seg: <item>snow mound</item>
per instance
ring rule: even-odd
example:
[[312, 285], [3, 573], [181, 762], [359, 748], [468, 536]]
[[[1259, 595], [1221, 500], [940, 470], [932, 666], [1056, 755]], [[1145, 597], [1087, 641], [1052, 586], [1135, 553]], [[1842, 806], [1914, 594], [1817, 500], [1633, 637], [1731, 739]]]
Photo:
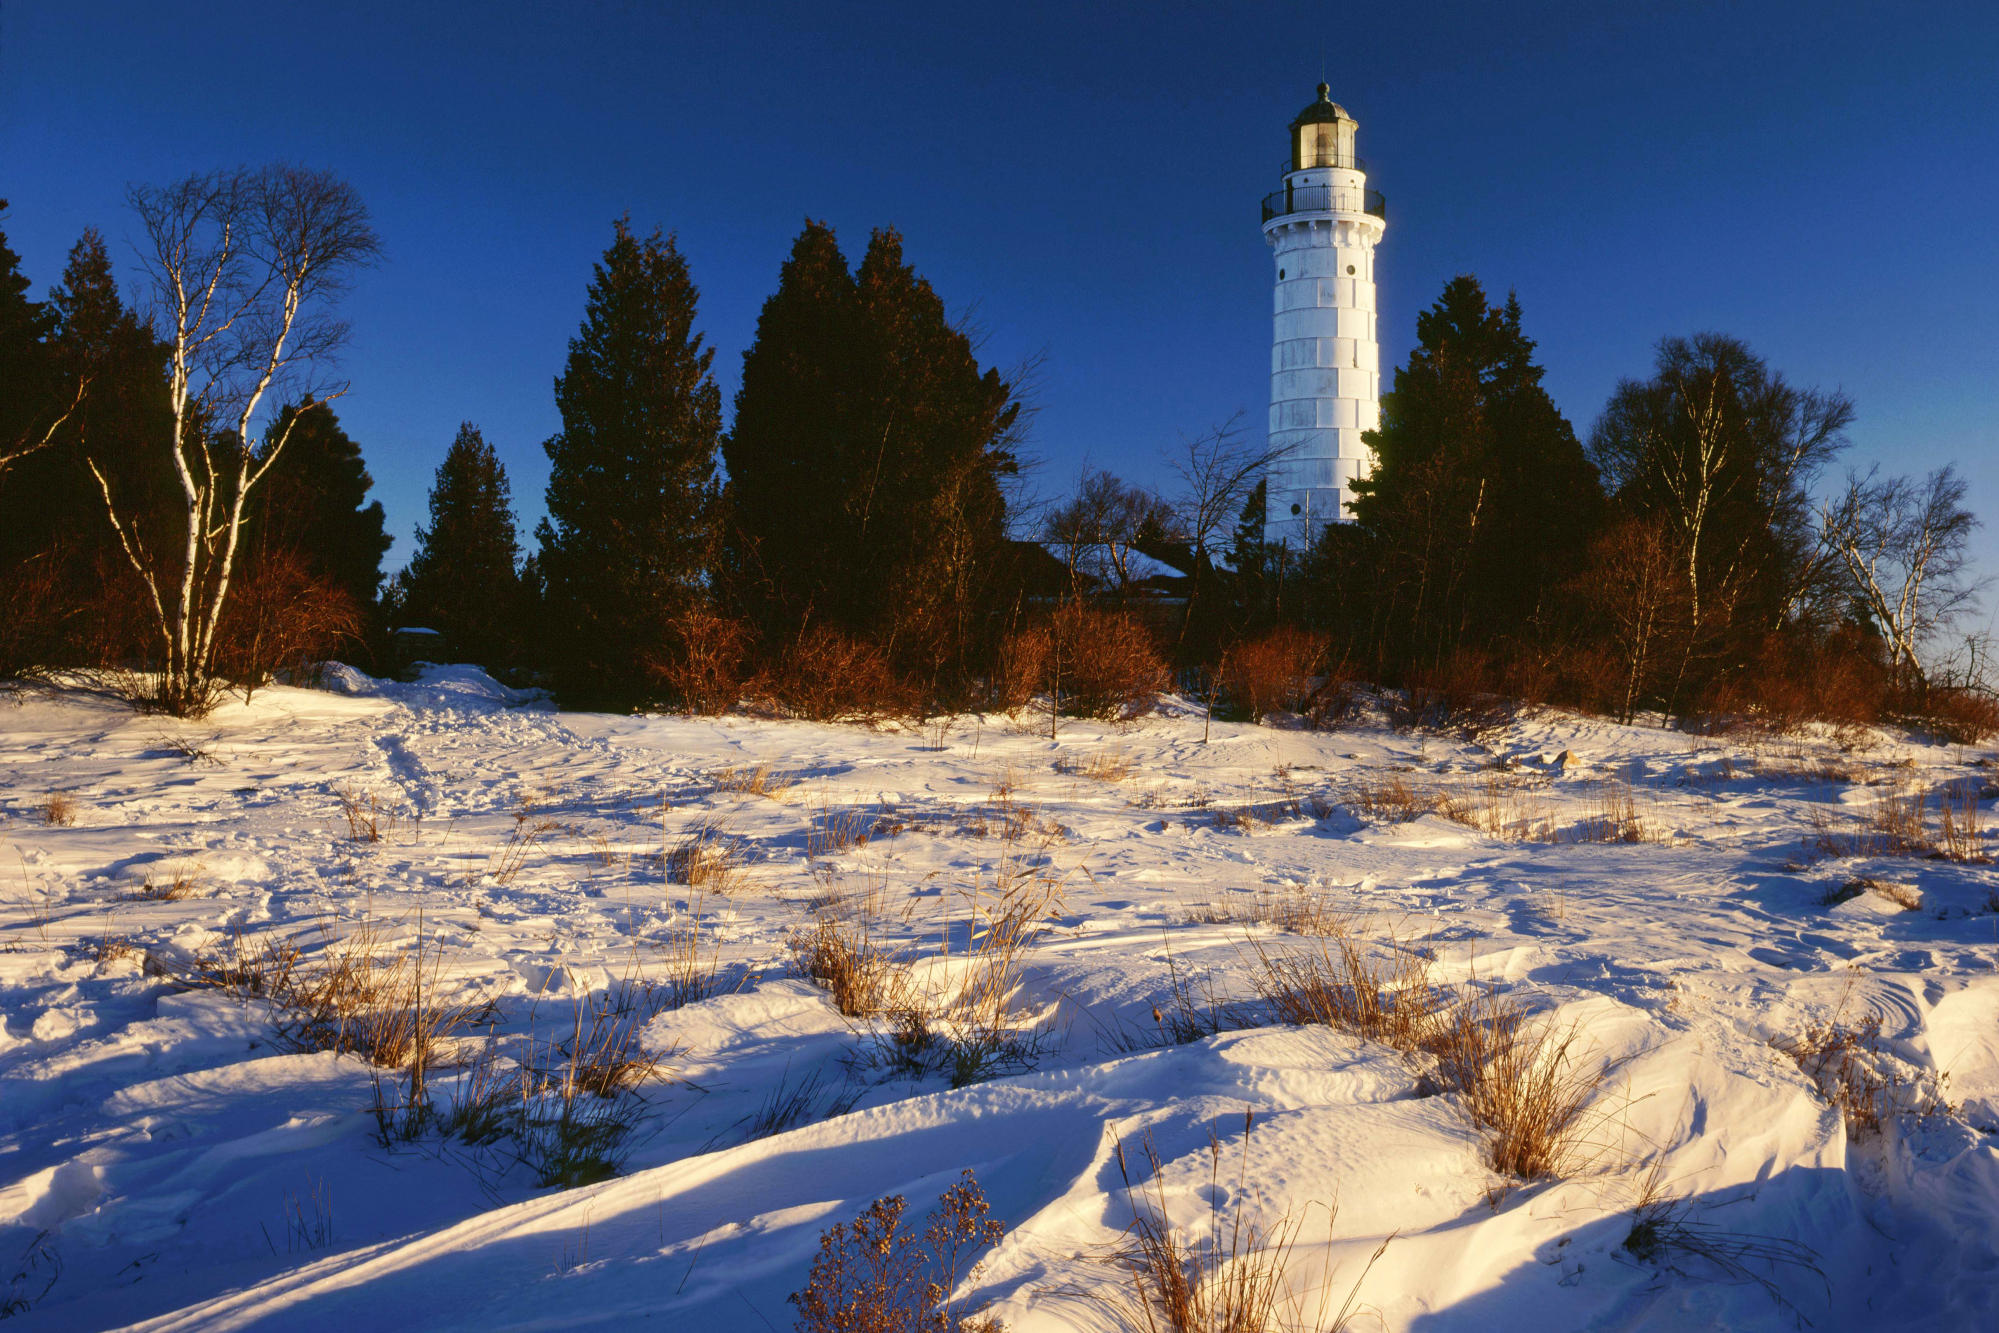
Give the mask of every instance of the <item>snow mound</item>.
[[416, 662], [417, 679], [410, 683], [374, 677], [344, 663], [326, 663], [322, 676], [322, 686], [329, 691], [357, 697], [378, 697], [420, 707], [489, 709], [517, 707], [547, 701], [546, 691], [515, 689], [502, 684], [475, 663], [448, 664]]

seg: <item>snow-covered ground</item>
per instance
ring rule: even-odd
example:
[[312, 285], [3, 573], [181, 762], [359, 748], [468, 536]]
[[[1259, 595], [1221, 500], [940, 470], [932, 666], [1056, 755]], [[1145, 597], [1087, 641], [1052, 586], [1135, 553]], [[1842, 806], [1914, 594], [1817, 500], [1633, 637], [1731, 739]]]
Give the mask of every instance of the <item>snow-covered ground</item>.
[[[555, 712], [460, 667], [399, 686], [336, 670], [327, 690], [271, 689], [195, 725], [146, 716], [78, 689], [0, 696], [0, 1290], [29, 1328], [570, 1328], [644, 1319], [706, 1333], [788, 1327], [822, 1230], [885, 1195], [906, 1194], [916, 1215], [970, 1167], [1008, 1233], [961, 1294], [1019, 1332], [1116, 1327], [1099, 1294], [1124, 1281], [1107, 1261], [1132, 1214], [1113, 1149], [1152, 1142], [1171, 1219], [1198, 1239], [1213, 1217], [1304, 1218], [1291, 1274], [1344, 1295], [1391, 1232], [1358, 1297], [1388, 1328], [1999, 1328], [1999, 876], [1972, 860], [1818, 854], [1895, 793], [1969, 782], [1990, 811], [1989, 753], [1881, 735], [1850, 755], [1822, 740], [1732, 741], [1542, 713], [1470, 740], [1362, 723], [1332, 732], [1214, 723], [1183, 706], [1123, 729], [1068, 721], [1051, 742], [1044, 714], [881, 731], [751, 719], [632, 718]], [[388, 949], [423, 935], [453, 1000], [491, 1002], [451, 1048], [571, 1038], [579, 1007], [615, 1007], [658, 1061], [621, 1175], [570, 1190], [540, 1188], [503, 1140], [477, 1148], [435, 1132], [383, 1147], [367, 1062], [282, 1040], [269, 1005], [193, 979], [270, 941], [295, 941], [307, 968], [371, 925]], [[1507, 1189], [1458, 1103], [1403, 1056], [1328, 1028], [1272, 1025], [1256, 996], [1257, 956], [1326, 946], [1280, 925], [1299, 909], [1343, 917], [1365, 950], [1424, 949], [1439, 981], [1478, 980], [1577, 1032], [1581, 1064], [1610, 1064], [1569, 1176]], [[948, 1068], [899, 1069], [877, 1021], [845, 1018], [793, 965], [787, 943], [816, 917], [862, 923], [934, 994], [963, 981], [974, 927], [1006, 875], [1047, 892], [1014, 997], [1033, 1048], [996, 1077], [953, 1088]], [[1883, 1099], [1914, 1108], [1941, 1085], [1950, 1113], [1891, 1114], [1882, 1133], [1856, 1135], [1775, 1041], [1880, 1018], [1865, 1066], [1900, 1078]], [[719, 993], [675, 1009], [664, 985], [691, 942]], [[670, 874], [702, 839], [736, 864], [694, 888]], [[1648, 1180], [1661, 1217], [1669, 1244], [1626, 1246]], [[1461, 817], [1398, 818], [1396, 788], [1457, 801]], [[443, 1100], [470, 1077], [445, 1062], [430, 1087]], [[1176, 1025], [1219, 1016], [1224, 1030], [1178, 1042]], [[378, 841], [355, 836], [342, 802], [376, 821]], [[1580, 841], [1596, 820], [1644, 841]], [[781, 780], [769, 795], [740, 789], [760, 765]], [[1223, 1141], [1221, 1190], [1210, 1189], [1210, 1133]], [[754, 1137], [787, 1099], [795, 1127]], [[58, 792], [74, 822], [43, 822]]]

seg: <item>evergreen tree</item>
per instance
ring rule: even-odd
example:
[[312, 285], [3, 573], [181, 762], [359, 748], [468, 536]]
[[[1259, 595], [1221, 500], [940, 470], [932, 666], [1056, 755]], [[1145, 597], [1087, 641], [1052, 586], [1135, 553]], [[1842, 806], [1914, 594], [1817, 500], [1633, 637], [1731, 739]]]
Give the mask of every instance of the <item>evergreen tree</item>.
[[1376, 456], [1371, 476], [1357, 485], [1353, 513], [1359, 530], [1321, 548], [1334, 565], [1327, 573], [1363, 611], [1386, 667], [1433, 666], [1458, 648], [1482, 648], [1547, 621], [1560, 583], [1575, 570], [1602, 514], [1600, 485], [1572, 428], [1547, 396], [1516, 297], [1493, 309], [1477, 279], [1463, 274], [1449, 281], [1436, 304], [1417, 318], [1417, 344], [1382, 400], [1380, 428], [1367, 436]]
[[845, 608], [830, 606], [835, 554], [852, 546], [845, 492], [859, 453], [856, 441], [863, 322], [853, 276], [830, 228], [809, 219], [781, 269], [778, 289], [761, 310], [754, 341], [745, 354], [732, 431], [722, 444], [727, 470], [725, 548], [734, 599], [772, 640], [782, 640], [815, 615], [846, 621]]
[[756, 340], [746, 354], [734, 428], [726, 445], [737, 573], [766, 630], [788, 635], [812, 618], [879, 640], [902, 665], [936, 676], [986, 632], [981, 605], [1003, 548], [1005, 516], [1001, 479], [1016, 468], [1009, 444], [1020, 409], [1010, 385], [994, 370], [980, 368], [967, 335], [951, 324], [940, 298], [904, 259], [900, 235], [891, 229], [875, 231], [858, 272], [851, 275], [830, 229], [808, 221], [760, 318]]
[[401, 622], [442, 631], [457, 657], [491, 666], [508, 660], [516, 647], [515, 630], [521, 602], [518, 578], [519, 551], [507, 475], [496, 454], [472, 423], [463, 423], [436, 475], [429, 497], [429, 526], [417, 529], [415, 554], [398, 580]]
[[[52, 317], [44, 304], [27, 299], [30, 280], [21, 272], [19, 256], [9, 247], [4, 232], [0, 232], [0, 458], [11, 454], [45, 430], [53, 393], [45, 341], [52, 329]], [[0, 198], [0, 221], [4, 221], [7, 202]]]
[[673, 616], [699, 599], [711, 548], [711, 506], [720, 424], [720, 397], [709, 371], [713, 355], [694, 328], [698, 293], [672, 237], [636, 237], [622, 218], [589, 286], [584, 320], [555, 389], [563, 430], [544, 444], [553, 468], [546, 495], [548, 519], [536, 530], [557, 681], [575, 693], [623, 701], [640, 697], [646, 662], [661, 651]]
[[[24, 457], [0, 477], [0, 574], [7, 580], [38, 576], [53, 591], [44, 610], [62, 623], [41, 627], [46, 660], [90, 664], [127, 657], [151, 647], [143, 626], [123, 600], [144, 595], [108, 520], [102, 491], [85, 458], [95, 459], [121, 503], [132, 506], [144, 531], [159, 531], [172, 516], [178, 488], [156, 443], [169, 429], [163, 348], [120, 299], [102, 236], [90, 229], [76, 243], [43, 309], [44, 371], [61, 402], [48, 397], [44, 423], [75, 403], [50, 447]], [[85, 382], [88, 391], [76, 402], [76, 385]]]
[[1268, 499], [1268, 480], [1260, 479], [1250, 488], [1232, 532], [1227, 553], [1229, 568], [1227, 583], [1229, 632], [1235, 637], [1243, 637], [1266, 630], [1273, 624], [1279, 610], [1278, 599], [1284, 548], [1264, 541]]
[[283, 456], [259, 498], [255, 542], [295, 550], [312, 572], [348, 594], [358, 608], [374, 606], [381, 581], [381, 559], [390, 546], [382, 504], [366, 497], [373, 484], [357, 444], [345, 433], [329, 405], [316, 403], [303, 411], [288, 405], [266, 430], [264, 448], [267, 452], [279, 439], [285, 439]]

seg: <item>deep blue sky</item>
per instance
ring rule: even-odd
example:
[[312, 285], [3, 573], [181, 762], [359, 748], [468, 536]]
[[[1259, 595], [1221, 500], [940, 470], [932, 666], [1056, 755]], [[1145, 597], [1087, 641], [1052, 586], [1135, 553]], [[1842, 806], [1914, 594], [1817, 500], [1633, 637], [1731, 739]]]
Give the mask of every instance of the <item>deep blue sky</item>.
[[1147, 5], [571, 4], [20, 4], [0, 7], [0, 190], [13, 204], [5, 229], [39, 286], [53, 280], [79, 231], [95, 224], [128, 256], [124, 186], [214, 166], [287, 157], [348, 177], [373, 210], [388, 256], [353, 292], [343, 422], [364, 447], [404, 560], [433, 470], [462, 418], [478, 422], [510, 468], [525, 535], [539, 515], [556, 375], [614, 216], [675, 231], [702, 292], [701, 318], [728, 399], [758, 312], [805, 214], [828, 219], [856, 260], [872, 225], [896, 224], [919, 271], [985, 331], [985, 358], [1004, 367], [1045, 352], [1033, 441], [1043, 491], [1062, 490], [1086, 462], [1155, 480], [1160, 449], [1241, 409], [1260, 435], [1267, 392], [1270, 274], [1255, 205], [1278, 181], [1287, 124], [1324, 72], [1353, 115], [1391, 219], [1379, 265], [1384, 366], [1406, 357], [1416, 314], [1460, 270], [1519, 294], [1557, 403], [1584, 434], [1619, 376], [1645, 373], [1659, 336], [1713, 328], [1742, 336], [1795, 381], [1846, 389], [1859, 403], [1854, 460], [1919, 471], [1955, 459], [1972, 476], [1984, 566], [1999, 569], [1999, 6], [1980, 4]]

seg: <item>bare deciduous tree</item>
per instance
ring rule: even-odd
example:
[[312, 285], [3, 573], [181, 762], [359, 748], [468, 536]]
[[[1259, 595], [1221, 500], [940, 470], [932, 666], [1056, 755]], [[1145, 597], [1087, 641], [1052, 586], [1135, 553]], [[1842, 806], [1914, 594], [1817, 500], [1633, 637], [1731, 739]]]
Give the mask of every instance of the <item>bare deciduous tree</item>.
[[1279, 446], [1259, 445], [1245, 439], [1241, 423], [1243, 414], [1239, 411], [1221, 426], [1183, 441], [1179, 452], [1168, 460], [1182, 487], [1175, 507], [1182, 531], [1197, 559], [1210, 555], [1216, 536], [1234, 522], [1250, 492], [1271, 467], [1296, 451], [1297, 444]]
[[1979, 520], [1964, 506], [1967, 484], [1951, 465], [1918, 479], [1899, 476], [1877, 481], [1878, 469], [1849, 476], [1846, 491], [1821, 511], [1823, 542], [1837, 556], [1889, 649], [1891, 669], [1900, 683], [1921, 688], [1928, 683], [1919, 653], [1925, 643], [1971, 607], [1979, 587], [1965, 578], [1969, 562], [1968, 541]]
[[96, 458], [89, 460], [124, 552], [146, 587], [162, 650], [151, 702], [176, 715], [195, 715], [212, 706], [219, 690], [214, 669], [217, 633], [229, 595], [248, 497], [283, 453], [284, 435], [253, 452], [253, 423], [268, 401], [327, 401], [345, 390], [314, 377], [347, 332], [328, 312], [353, 270], [376, 259], [380, 244], [356, 191], [328, 173], [281, 165], [193, 175], [165, 187], [135, 187], [128, 197], [143, 226], [140, 257], [150, 284], [151, 318], [169, 353], [170, 451], [184, 506], [184, 520], [161, 546], [150, 544], [134, 511], [123, 510]]
[[[1711, 618], [1710, 588], [1750, 574], [1796, 582], [1799, 570], [1754, 571], [1755, 548], [1765, 533], [1800, 556], [1811, 550], [1809, 486], [1842, 446], [1855, 409], [1842, 393], [1797, 388], [1775, 374], [1738, 339], [1701, 333], [1691, 339], [1669, 338], [1660, 342], [1653, 379], [1621, 382], [1592, 435], [1590, 453], [1614, 491], [1643, 511], [1668, 519], [1680, 553], [1692, 620], [1699, 627]], [[1788, 586], [1776, 604], [1788, 610], [1796, 596]]]
[[1136, 578], [1132, 557], [1139, 538], [1149, 526], [1164, 529], [1172, 514], [1168, 505], [1155, 494], [1124, 482], [1106, 470], [1084, 474], [1075, 497], [1051, 510], [1046, 525], [1047, 540], [1061, 548], [1074, 592], [1081, 592], [1081, 578], [1085, 573], [1122, 594], [1129, 591]]
[[1168, 462], [1181, 484], [1174, 508], [1181, 536], [1190, 546], [1191, 565], [1188, 598], [1180, 623], [1179, 638], [1183, 645], [1206, 592], [1214, 545], [1240, 512], [1247, 497], [1272, 466], [1297, 451], [1297, 443], [1275, 446], [1246, 440], [1241, 424], [1243, 414], [1239, 411], [1218, 427], [1182, 441], [1179, 451]]
[[1684, 632], [1686, 589], [1678, 577], [1679, 554], [1663, 520], [1629, 519], [1607, 531], [1592, 544], [1589, 564], [1578, 580], [1581, 600], [1598, 620], [1602, 636], [1619, 670], [1617, 719], [1629, 723], [1658, 672], [1657, 661], [1665, 642]]

